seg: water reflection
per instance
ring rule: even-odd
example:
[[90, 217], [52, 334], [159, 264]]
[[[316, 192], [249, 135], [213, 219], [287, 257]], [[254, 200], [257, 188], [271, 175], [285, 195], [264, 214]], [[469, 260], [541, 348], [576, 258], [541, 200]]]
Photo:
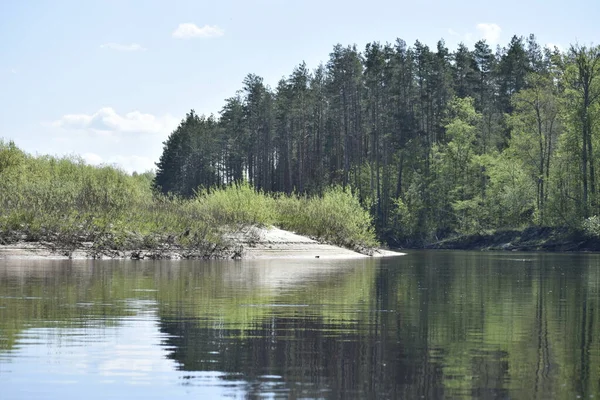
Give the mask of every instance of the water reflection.
[[191, 394], [204, 397], [269, 398], [499, 398], [536, 399], [599, 396], [600, 349], [598, 343], [600, 260], [598, 255], [443, 252], [416, 252], [405, 257], [383, 260], [332, 261], [322, 260], [207, 263], [177, 262], [5, 261], [0, 264], [0, 387], [15, 398], [54, 397], [99, 397], [106, 390], [150, 397], [177, 397]]

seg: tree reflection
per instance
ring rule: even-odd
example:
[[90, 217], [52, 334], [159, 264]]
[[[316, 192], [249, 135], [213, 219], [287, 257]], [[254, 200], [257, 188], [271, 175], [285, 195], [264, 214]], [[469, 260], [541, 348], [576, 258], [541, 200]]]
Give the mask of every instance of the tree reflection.
[[219, 373], [223, 382], [241, 382], [250, 399], [269, 391], [274, 397], [377, 398], [567, 398], [600, 394], [597, 372], [600, 367], [600, 350], [597, 339], [600, 295], [599, 255], [444, 252], [421, 252], [397, 259], [331, 263], [315, 261], [294, 264], [226, 263], [176, 263], [88, 262], [80, 264], [0, 266], [0, 354], [17, 346], [21, 332], [32, 327], [62, 327], [71, 330], [83, 330], [91, 321], [107, 326], [137, 312], [128, 305], [133, 299], [151, 300], [159, 317], [159, 328], [166, 339], [161, 345], [191, 383], [197, 371]]

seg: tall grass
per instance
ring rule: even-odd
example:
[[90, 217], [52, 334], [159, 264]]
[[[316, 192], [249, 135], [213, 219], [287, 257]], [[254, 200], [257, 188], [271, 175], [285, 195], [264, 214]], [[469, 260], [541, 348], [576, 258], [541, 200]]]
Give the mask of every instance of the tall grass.
[[190, 255], [204, 257], [218, 256], [231, 244], [224, 241], [224, 235], [250, 225], [276, 225], [347, 247], [376, 246], [370, 217], [355, 197], [339, 188], [331, 188], [320, 198], [304, 198], [293, 196], [270, 196], [256, 190], [246, 183], [199, 192], [191, 199], [160, 195], [152, 191], [152, 173], [130, 175], [112, 166], [89, 167], [80, 157], [30, 156], [19, 149], [11, 142], [0, 141], [0, 243], [11, 243], [19, 240], [45, 242], [63, 249], [72, 250], [85, 245], [92, 253], [109, 255], [113, 252], [140, 249], [183, 249]]

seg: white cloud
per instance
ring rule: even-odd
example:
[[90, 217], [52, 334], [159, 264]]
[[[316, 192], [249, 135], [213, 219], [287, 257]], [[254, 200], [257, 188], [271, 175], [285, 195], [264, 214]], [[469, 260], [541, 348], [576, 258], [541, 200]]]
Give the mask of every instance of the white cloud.
[[104, 48], [123, 52], [127, 52], [144, 51], [147, 49], [145, 48], [139, 44], [135, 43], [127, 44], [111, 43], [101, 44], [100, 48]]
[[152, 169], [157, 169], [154, 160], [149, 157], [134, 155], [126, 156], [118, 155], [108, 158], [108, 164], [115, 164], [122, 168], [126, 171], [132, 173], [130, 172], [136, 171], [142, 173]]
[[494, 23], [479, 23], [476, 27], [483, 39], [485, 39], [488, 43], [492, 45], [497, 44], [502, 30], [501, 30], [500, 26]]
[[163, 151], [163, 143], [178, 125], [181, 120], [169, 114], [156, 114], [144, 113], [137, 110], [126, 113], [120, 113], [111, 107], [104, 107], [92, 113], [78, 113], [66, 114], [55, 121], [46, 122], [41, 124], [47, 130], [38, 141], [32, 141], [26, 151], [64, 155], [79, 154], [86, 163], [93, 165], [116, 165], [128, 172], [142, 172], [156, 168], [155, 164], [159, 159]]
[[219, 37], [224, 35], [224, 30], [215, 25], [214, 26], [206, 25], [200, 28], [196, 25], [192, 23], [181, 23], [177, 28], [172, 34], [173, 38], [181, 39], [200, 38], [206, 38]]
[[130, 173], [136, 171], [141, 173], [156, 168], [153, 160], [149, 157], [134, 155], [115, 155], [107, 157], [106, 159], [95, 153], [88, 153], [90, 152], [80, 155], [87, 164], [96, 166], [102, 164], [111, 165], [115, 165]]
[[17, 74], [18, 72], [17, 70], [13, 68], [14, 69], [10, 69], [9, 72], [12, 74]]
[[498, 24], [492, 23], [480, 23], [475, 26], [477, 33], [469, 32], [461, 33], [449, 27], [448, 32], [450, 35], [458, 38], [466, 44], [472, 44], [481, 39], [485, 39], [489, 45], [495, 46], [494, 45], [498, 44], [502, 30]]
[[117, 113], [112, 107], [105, 107], [92, 114], [66, 114], [58, 120], [53, 122], [51, 126], [67, 129], [80, 129], [89, 130], [99, 133], [130, 133], [163, 134], [168, 133], [174, 129], [178, 124], [178, 120], [170, 115], [166, 115], [159, 117], [152, 114], [146, 114], [139, 111], [133, 111], [122, 115]]
[[94, 153], [85, 153], [81, 155], [81, 156], [87, 164], [94, 165], [98, 165], [102, 163], [103, 161], [102, 157]]

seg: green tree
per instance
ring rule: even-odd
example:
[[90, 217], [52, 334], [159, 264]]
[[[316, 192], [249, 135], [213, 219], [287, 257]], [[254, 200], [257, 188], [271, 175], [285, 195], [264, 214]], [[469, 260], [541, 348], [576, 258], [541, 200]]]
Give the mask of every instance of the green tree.
[[172, 133], [164, 144], [164, 149], [157, 166], [157, 171], [154, 180], [154, 187], [164, 193], [172, 193], [187, 196], [193, 195], [199, 186], [208, 187], [219, 185], [223, 182], [219, 169], [222, 162], [221, 157], [221, 149], [217, 134], [217, 120], [213, 117], [198, 116], [193, 109]]
[[456, 226], [461, 232], [469, 232], [478, 228], [480, 216], [479, 211], [483, 198], [482, 189], [480, 185], [482, 181], [481, 175], [482, 171], [479, 161], [476, 143], [476, 133], [481, 121], [481, 115], [475, 111], [473, 98], [455, 98], [449, 105], [451, 117], [445, 127], [448, 140], [447, 144], [436, 146], [435, 157], [435, 166], [436, 178], [432, 185], [436, 193], [435, 201], [436, 217], [440, 228], [453, 230]]
[[250, 183], [261, 189], [270, 191], [273, 187], [274, 156], [273, 147], [272, 95], [269, 88], [265, 86], [262, 78], [254, 74], [250, 74], [243, 80], [243, 99], [247, 160], [246, 164], [248, 179]]
[[157, 169], [154, 181], [154, 187], [164, 193], [183, 193], [186, 169], [186, 160], [191, 152], [191, 126], [195, 124], [197, 117], [193, 109], [180, 124], [169, 136], [167, 140], [162, 144], [164, 145], [163, 152], [157, 164]]
[[513, 36], [509, 44], [508, 48], [504, 48], [501, 54], [496, 73], [499, 84], [499, 100], [502, 112], [508, 113], [512, 112], [512, 106], [510, 100], [511, 96], [523, 89], [527, 87], [526, 77], [532, 71], [529, 58], [525, 46], [523, 37]]
[[332, 183], [347, 186], [349, 182], [351, 165], [357, 157], [357, 150], [359, 146], [362, 129], [362, 119], [363, 69], [362, 58], [355, 46], [349, 46], [345, 48], [340, 45], [336, 45], [333, 50], [327, 63], [328, 91], [331, 110], [328, 123], [329, 136], [326, 150], [330, 153], [330, 163], [329, 167]]
[[488, 155], [482, 158], [485, 166], [488, 182], [486, 190], [486, 200], [484, 206], [490, 219], [489, 226], [495, 228], [520, 228], [531, 224], [536, 202], [536, 185], [522, 166], [508, 151], [496, 156]]
[[239, 182], [244, 179], [247, 167], [246, 150], [250, 145], [248, 138], [245, 134], [245, 126], [243, 101], [239, 92], [235, 96], [230, 98], [225, 101], [225, 105], [220, 112], [219, 125], [219, 131], [221, 138], [221, 145], [224, 153], [223, 158], [224, 167], [226, 172], [224, 183]]
[[551, 77], [546, 75], [534, 74], [529, 77], [530, 88], [521, 91], [513, 96], [512, 100], [514, 111], [510, 118], [510, 124], [512, 129], [510, 143], [508, 151], [516, 157], [515, 161], [519, 160], [537, 187], [536, 196], [536, 209], [538, 213], [538, 223], [543, 224], [548, 222], [547, 218], [546, 207], [553, 154], [561, 128], [559, 115], [560, 111], [557, 89], [554, 85]]
[[453, 74], [455, 92], [457, 96], [462, 98], [467, 97], [476, 98], [476, 87], [478, 79], [478, 66], [475, 58], [472, 52], [462, 43], [460, 43], [457, 50], [454, 52], [453, 57], [454, 63], [452, 68]]
[[566, 95], [571, 106], [570, 119], [576, 130], [580, 132], [580, 150], [581, 158], [580, 162], [582, 182], [582, 213], [585, 218], [590, 216], [590, 209], [596, 214], [598, 204], [596, 190], [595, 163], [595, 155], [593, 149], [593, 140], [594, 122], [598, 117], [598, 105], [600, 98], [600, 46], [590, 47], [576, 45], [570, 47], [565, 65], [564, 78], [568, 88]]

